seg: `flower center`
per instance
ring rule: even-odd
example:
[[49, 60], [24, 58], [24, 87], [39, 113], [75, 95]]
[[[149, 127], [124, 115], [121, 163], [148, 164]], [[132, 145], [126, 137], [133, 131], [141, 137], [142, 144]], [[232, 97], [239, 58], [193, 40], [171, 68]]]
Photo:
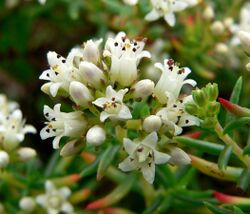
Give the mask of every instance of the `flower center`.
[[121, 109], [122, 105], [120, 103], [113, 101], [108, 101], [110, 102], [106, 102], [104, 105], [104, 109], [107, 113], [111, 114], [115, 114], [119, 113], [119, 112]]
[[62, 201], [60, 197], [56, 196], [51, 196], [47, 198], [49, 199], [48, 200], [47, 203], [48, 201], [48, 206], [54, 209], [59, 210], [62, 204]]

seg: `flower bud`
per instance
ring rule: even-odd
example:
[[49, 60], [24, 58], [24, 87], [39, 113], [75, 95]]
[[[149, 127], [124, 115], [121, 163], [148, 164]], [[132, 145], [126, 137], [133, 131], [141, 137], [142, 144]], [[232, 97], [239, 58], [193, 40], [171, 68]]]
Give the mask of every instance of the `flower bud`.
[[148, 79], [143, 79], [145, 80], [142, 80], [138, 82], [132, 87], [133, 93], [134, 98], [145, 98], [149, 96], [153, 93], [154, 87], [154, 83], [153, 81]]
[[106, 138], [106, 134], [104, 129], [97, 125], [89, 129], [86, 135], [86, 139], [87, 143], [94, 146], [98, 146], [102, 144], [105, 140]]
[[226, 45], [223, 43], [218, 43], [215, 48], [215, 50], [217, 53], [224, 54], [228, 53], [228, 49], [227, 45]]
[[2, 203], [0, 201], [0, 214], [3, 214], [4, 212], [4, 207]]
[[9, 157], [8, 153], [2, 150], [1, 152], [0, 150], [0, 169], [6, 167], [9, 163], [10, 159], [9, 161]]
[[36, 204], [35, 205], [35, 200], [31, 197], [23, 197], [19, 202], [19, 207], [24, 211], [28, 213], [32, 212], [35, 208]]
[[143, 129], [147, 132], [149, 133], [159, 130], [160, 126], [161, 128], [162, 123], [160, 117], [155, 115], [152, 115], [144, 119], [143, 124]]
[[83, 146], [83, 143], [82, 145], [81, 141], [74, 139], [76, 140], [72, 140], [66, 143], [63, 147], [60, 152], [60, 155], [64, 157], [71, 156], [79, 152]]
[[218, 85], [215, 83], [212, 84], [210, 83], [206, 85], [205, 89], [207, 96], [210, 102], [211, 101], [215, 101], [217, 99], [219, 91], [218, 90]]
[[239, 31], [238, 36], [241, 42], [243, 47], [246, 51], [250, 53], [250, 33], [248, 32], [243, 31]]
[[225, 27], [229, 29], [231, 28], [234, 22], [233, 18], [231, 17], [226, 17], [228, 18], [224, 19], [223, 24], [224, 22]]
[[203, 12], [203, 18], [207, 20], [212, 20], [214, 17], [214, 11], [212, 7], [213, 6], [208, 5]]
[[84, 47], [83, 52], [82, 50], [84, 60], [88, 61], [89, 62], [93, 62], [91, 63], [97, 64], [99, 62], [100, 58], [100, 53], [99, 48], [98, 48], [101, 43], [102, 43], [102, 39], [99, 40], [95, 42], [91, 41], [93, 40], [88, 40], [84, 45]]
[[170, 147], [170, 153], [171, 159], [170, 157], [169, 163], [171, 163], [175, 165], [186, 165], [191, 163], [191, 160], [188, 154], [186, 153], [181, 149], [177, 147]]
[[23, 148], [18, 149], [17, 153], [19, 157], [20, 160], [23, 161], [27, 161], [33, 159], [36, 155], [37, 154], [35, 150], [31, 148], [27, 147], [23, 147]]
[[198, 107], [195, 103], [191, 102], [187, 102], [189, 103], [185, 104], [185, 111], [190, 114], [193, 115], [197, 115], [199, 111], [199, 108]]
[[211, 117], [216, 116], [219, 112], [220, 108], [220, 104], [217, 102], [213, 102], [209, 103], [207, 110], [207, 116]]
[[99, 68], [94, 64], [89, 62], [84, 61], [80, 63], [79, 69], [82, 75], [84, 81], [85, 81], [90, 85], [95, 88], [99, 88], [103, 85], [101, 84], [106, 81], [106, 78], [102, 70]]
[[246, 64], [246, 70], [249, 71], [250, 71], [250, 62]]
[[224, 26], [222, 22], [220, 21], [217, 21], [213, 22], [210, 28], [211, 30], [214, 35], [220, 35], [224, 33]]
[[81, 83], [76, 81], [72, 81], [70, 84], [69, 91], [69, 93], [73, 101], [78, 105], [84, 107], [88, 105], [88, 103], [92, 101], [93, 100], [93, 96], [91, 95], [90, 91], [85, 85]]
[[207, 102], [207, 98], [205, 94], [202, 90], [198, 89], [196, 91], [195, 89], [192, 93], [192, 95], [193, 99], [198, 106], [205, 106]]

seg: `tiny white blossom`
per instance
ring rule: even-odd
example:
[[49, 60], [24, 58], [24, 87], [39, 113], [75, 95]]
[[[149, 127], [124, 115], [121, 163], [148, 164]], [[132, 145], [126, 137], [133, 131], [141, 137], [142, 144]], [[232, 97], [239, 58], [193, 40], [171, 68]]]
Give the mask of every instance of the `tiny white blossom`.
[[105, 49], [103, 55], [106, 57], [111, 57], [110, 79], [113, 83], [116, 82], [123, 86], [130, 86], [137, 78], [138, 69], [137, 68], [142, 58], [145, 57], [150, 58], [150, 52], [143, 50], [145, 43], [145, 39], [139, 39], [129, 40], [124, 32], [120, 32], [115, 38], [109, 38], [105, 45]]
[[160, 69], [162, 73], [161, 76], [154, 89], [154, 95], [158, 98], [159, 102], [163, 104], [167, 103], [168, 99], [168, 96], [166, 96], [166, 92], [171, 96], [172, 96], [176, 99], [178, 98], [181, 90], [182, 86], [186, 84], [190, 84], [191, 86], [195, 86], [196, 84], [195, 80], [189, 79], [185, 79], [191, 72], [190, 68], [185, 67], [183, 68], [179, 68], [172, 59], [166, 59], [168, 60], [164, 60], [164, 66], [160, 63], [156, 63], [155, 66], [156, 68]]
[[151, 96], [151, 93], [152, 95], [154, 89], [154, 85], [155, 85], [153, 81], [148, 79], [146, 79], [138, 81], [135, 85], [133, 85], [131, 89], [133, 92], [133, 97], [136, 98], [145, 98], [149, 96]]
[[139, 142], [134, 142], [127, 138], [124, 138], [123, 143], [124, 148], [125, 150], [129, 155], [124, 161], [119, 164], [119, 168], [123, 171], [127, 172], [128, 171], [136, 170], [140, 170], [142, 173], [147, 182], [151, 183], [152, 184], [154, 180], [155, 174], [155, 164], [163, 164], [167, 162], [171, 158], [170, 155], [157, 151], [156, 148], [158, 137], [156, 132], [153, 132], [146, 137], [146, 138]]
[[46, 0], [38, 0], [39, 3], [43, 5], [46, 3]]
[[37, 154], [35, 150], [31, 148], [27, 147], [23, 147], [19, 149], [18, 148], [17, 153], [19, 160], [23, 161], [27, 161], [33, 159]]
[[168, 129], [168, 131], [172, 132], [172, 134], [176, 136], [177, 135], [181, 134], [182, 130], [182, 127], [197, 125], [199, 124], [199, 121], [196, 117], [189, 114], [185, 111], [185, 105], [186, 103], [191, 101], [192, 99], [192, 95], [188, 96], [183, 99], [176, 100], [175, 98], [169, 95], [167, 106], [159, 110], [159, 111], [155, 114], [161, 118], [162, 122]]
[[68, 92], [70, 81], [74, 80], [74, 71], [71, 63], [69, 63], [66, 59], [55, 52], [54, 52], [49, 51], [47, 55], [48, 62], [50, 67], [51, 68], [46, 70], [40, 75], [39, 79], [46, 80], [50, 82], [44, 84], [41, 89], [44, 93], [52, 95], [54, 97], [56, 96], [60, 88], [61, 89], [65, 92]]
[[59, 144], [60, 140], [63, 136], [69, 136], [67, 137], [77, 138], [81, 137], [84, 133], [87, 125], [87, 123], [81, 111], [76, 111], [68, 113], [62, 112], [60, 110], [61, 104], [56, 104], [53, 109], [52, 109], [46, 105], [44, 107], [44, 114], [46, 118], [49, 122], [46, 122], [46, 126], [41, 130], [40, 135], [42, 139], [46, 139], [51, 137], [55, 137], [53, 141], [53, 148], [55, 149], [59, 148]]
[[12, 101], [9, 101], [5, 95], [4, 94], [0, 94], [0, 117], [0, 121], [2, 121], [2, 118], [1, 117], [5, 117], [9, 115], [11, 113], [16, 109], [19, 107], [17, 103]]
[[153, 115], [152, 115], [148, 116], [148, 117], [144, 119], [143, 124], [143, 128], [146, 132], [150, 133], [154, 131], [158, 131], [160, 128], [162, 124], [161, 118], [159, 116]]
[[2, 144], [4, 149], [9, 150], [11, 150], [17, 147], [19, 143], [23, 141], [26, 133], [36, 133], [36, 129], [31, 125], [26, 125], [21, 110], [17, 109], [7, 115], [6, 116], [1, 118], [0, 127], [0, 144]]
[[72, 214], [74, 209], [73, 210], [73, 206], [67, 200], [71, 194], [71, 192], [69, 188], [67, 187], [63, 187], [59, 189], [57, 189], [51, 181], [46, 181], [45, 186], [46, 193], [41, 195], [38, 195], [36, 198], [37, 203], [43, 207], [47, 212], [49, 214], [57, 214], [61, 212], [69, 214]]
[[174, 13], [177, 12], [182, 11], [188, 7], [191, 6], [195, 5], [199, 1], [191, 0], [151, 0], [152, 7], [153, 7], [152, 11], [147, 14], [145, 18], [148, 21], [154, 21], [160, 18], [160, 17], [164, 17], [165, 20], [170, 26], [174, 26], [176, 21]]
[[124, 95], [128, 92], [128, 89], [122, 89], [117, 92], [111, 87], [113, 86], [108, 86], [106, 89], [106, 97], [103, 97], [99, 98], [93, 102], [92, 103], [97, 106], [103, 108], [103, 110], [100, 115], [100, 119], [102, 122], [106, 120], [107, 118], [114, 119], [130, 119], [133, 117], [132, 116], [128, 107], [123, 103], [123, 99]]

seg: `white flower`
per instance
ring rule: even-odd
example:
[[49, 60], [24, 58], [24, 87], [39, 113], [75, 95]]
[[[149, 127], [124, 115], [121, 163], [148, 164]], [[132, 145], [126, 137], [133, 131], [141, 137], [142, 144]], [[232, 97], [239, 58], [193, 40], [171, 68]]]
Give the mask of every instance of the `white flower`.
[[164, 60], [164, 66], [160, 63], [156, 63], [155, 66], [156, 68], [160, 69], [162, 73], [160, 78], [156, 85], [154, 90], [154, 94], [162, 104], [167, 103], [168, 99], [168, 96], [166, 96], [166, 92], [172, 96], [176, 99], [178, 98], [182, 87], [185, 84], [189, 84], [195, 87], [196, 83], [194, 80], [190, 79], [185, 80], [185, 79], [191, 71], [190, 69], [186, 67], [182, 68], [179, 68], [172, 59], [166, 59], [168, 60]]
[[163, 164], [167, 162], [170, 158], [171, 157], [167, 154], [163, 153], [156, 150], [157, 140], [158, 142], [158, 137], [156, 132], [153, 132], [146, 137], [146, 138], [141, 141], [136, 143], [136, 142], [131, 141], [130, 139], [124, 138], [123, 145], [125, 149], [125, 150], [129, 155], [124, 161], [119, 164], [119, 168], [123, 171], [127, 172], [128, 171], [136, 170], [140, 170], [146, 180], [147, 181], [152, 184], [154, 180], [155, 174], [155, 164]]
[[57, 94], [59, 89], [61, 89], [65, 92], [68, 92], [69, 85], [71, 80], [74, 80], [74, 73], [73, 68], [71, 64], [66, 59], [55, 52], [54, 52], [49, 51], [47, 55], [48, 63], [49, 63], [50, 69], [45, 70], [40, 76], [39, 79], [46, 80], [50, 82], [44, 84], [41, 89], [42, 89], [42, 91], [53, 96], [54, 98]]
[[22, 112], [18, 109], [17, 109], [13, 111], [13, 112], [6, 116], [1, 118], [0, 127], [0, 144], [2, 144], [4, 149], [9, 150], [11, 150], [17, 147], [19, 143], [23, 141], [26, 133], [36, 133], [36, 129], [31, 125], [26, 125], [22, 115]]
[[138, 0], [123, 0], [124, 3], [130, 5], [136, 5], [138, 2]]
[[18, 104], [16, 102], [8, 101], [7, 97], [3, 94], [0, 94], [0, 124], [2, 120], [1, 116], [2, 117], [3, 117], [7, 116], [16, 109], [18, 108]]
[[195, 5], [194, 4], [193, 0], [189, 1], [191, 0], [182, 1], [184, 0], [151, 0], [151, 3], [153, 7], [152, 11], [146, 15], [145, 19], [148, 21], [154, 21], [160, 18], [160, 17], [164, 17], [165, 21], [171, 26], [174, 26], [176, 21], [174, 13], [177, 12], [181, 11], [185, 9], [189, 6]]
[[161, 118], [163, 124], [167, 127], [169, 132], [175, 136], [181, 134], [182, 130], [182, 127], [197, 125], [199, 124], [199, 119], [189, 114], [185, 111], [185, 105], [186, 103], [191, 101], [192, 100], [192, 96], [191, 95], [186, 97], [182, 100], [182, 99], [177, 100], [173, 97], [169, 96], [167, 107], [165, 107], [159, 110], [159, 111], [155, 114]]
[[239, 31], [238, 36], [244, 49], [248, 52], [250, 53], [250, 32], [243, 31]]
[[57, 189], [51, 181], [46, 181], [45, 185], [46, 193], [47, 194], [39, 195], [36, 198], [37, 203], [43, 207], [47, 212], [49, 214], [57, 214], [61, 212], [69, 214], [72, 214], [73, 212], [73, 207], [67, 200], [71, 194], [71, 192], [69, 188], [67, 187], [63, 187], [59, 189]]
[[64, 136], [72, 137], [73, 138], [77, 138], [82, 137], [84, 133], [87, 125], [87, 123], [81, 111], [76, 111], [68, 113], [62, 112], [60, 110], [61, 104], [56, 104], [53, 109], [52, 109], [46, 105], [44, 107], [44, 114], [46, 118], [49, 122], [46, 122], [46, 126], [41, 130], [40, 135], [43, 140], [51, 137], [55, 137], [53, 141], [53, 148], [55, 149], [59, 148], [59, 143], [60, 139]]
[[210, 29], [214, 35], [222, 35], [224, 33], [225, 29], [225, 28], [224, 24], [220, 21], [214, 21], [210, 27]]
[[91, 145], [95, 146], [99, 146], [100, 145], [104, 142], [106, 138], [106, 134], [104, 129], [101, 127], [97, 125], [94, 125], [96, 126], [91, 127], [88, 131], [86, 135], [86, 142]]
[[106, 89], [106, 97], [103, 97], [99, 98], [93, 102], [92, 103], [97, 106], [103, 108], [104, 112], [103, 110], [100, 115], [100, 119], [102, 122], [106, 120], [107, 118], [116, 119], [130, 119], [133, 117], [132, 116], [128, 107], [123, 103], [123, 99], [124, 95], [128, 92], [128, 89], [122, 89], [117, 92], [111, 87], [113, 86], [108, 86]]
[[46, 0], [38, 0], [39, 3], [43, 5], [46, 3]]
[[144, 57], [150, 58], [150, 53], [147, 51], [143, 51], [145, 43], [145, 39], [139, 39], [129, 40], [124, 32], [120, 32], [115, 39], [109, 38], [106, 43], [104, 53], [103, 53], [105, 57], [111, 57], [110, 79], [113, 83], [116, 82], [123, 86], [130, 86], [137, 78], [137, 71], [138, 73], [137, 67], [140, 62], [140, 60]]

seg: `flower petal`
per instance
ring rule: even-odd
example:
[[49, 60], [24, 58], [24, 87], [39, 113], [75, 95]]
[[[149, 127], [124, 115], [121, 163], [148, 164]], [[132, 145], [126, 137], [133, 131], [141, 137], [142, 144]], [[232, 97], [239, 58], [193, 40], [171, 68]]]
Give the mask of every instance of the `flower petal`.
[[136, 170], [137, 168], [136, 160], [131, 159], [131, 157], [126, 158], [123, 162], [121, 162], [118, 166], [118, 168], [125, 172], [132, 171], [132, 170]]
[[145, 180], [151, 184], [154, 182], [155, 174], [155, 164], [153, 163], [152, 162], [150, 166], [148, 165], [147, 165], [141, 169], [142, 171], [143, 177], [144, 175]]
[[145, 20], [150, 21], [154, 21], [160, 18], [160, 16], [158, 12], [154, 9], [148, 13], [145, 17]]
[[171, 157], [171, 156], [165, 153], [159, 152], [155, 150], [154, 151], [154, 158], [155, 164], [163, 164], [167, 162], [168, 162]]
[[147, 136], [141, 143], [146, 146], [151, 147], [149, 148], [155, 149], [158, 139], [157, 133], [155, 132], [153, 132]]
[[123, 145], [126, 152], [130, 155], [132, 155], [136, 149], [137, 148], [137, 144], [130, 140], [131, 139], [125, 138], [123, 140]]

